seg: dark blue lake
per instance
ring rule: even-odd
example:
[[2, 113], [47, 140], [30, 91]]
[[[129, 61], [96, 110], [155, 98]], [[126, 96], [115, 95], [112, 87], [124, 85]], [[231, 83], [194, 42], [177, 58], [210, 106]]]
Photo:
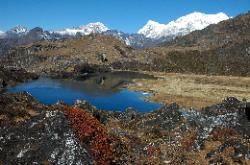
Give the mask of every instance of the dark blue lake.
[[86, 80], [72, 80], [60, 79], [42, 78], [26, 83], [21, 84], [7, 89], [8, 92], [19, 92], [24, 91], [28, 92], [38, 100], [43, 103], [48, 104], [53, 104], [59, 101], [63, 101], [71, 106], [77, 100], [85, 100], [100, 109], [110, 110], [117, 111], [124, 111], [127, 107], [132, 107], [137, 110], [142, 112], [146, 112], [154, 110], [160, 108], [161, 104], [152, 102], [145, 101], [143, 97], [150, 95], [147, 93], [130, 91], [124, 87], [134, 78], [146, 78], [141, 75], [134, 75], [130, 73], [122, 72], [120, 73], [108, 73], [96, 76], [91, 77]]

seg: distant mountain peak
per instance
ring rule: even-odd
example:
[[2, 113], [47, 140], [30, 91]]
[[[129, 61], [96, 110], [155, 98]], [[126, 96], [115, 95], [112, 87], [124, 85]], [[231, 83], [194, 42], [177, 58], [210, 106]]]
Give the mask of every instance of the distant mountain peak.
[[28, 32], [28, 28], [25, 27], [21, 25], [18, 25], [13, 28], [9, 30], [13, 33], [20, 34], [27, 33]]
[[108, 29], [103, 23], [99, 22], [95, 22], [93, 23], [89, 23], [86, 25], [80, 26], [80, 28], [89, 27], [95, 27], [93, 28], [99, 27]]
[[150, 19], [151, 20], [148, 20], [147, 24], [151, 25], [158, 24], [159, 24], [159, 23], [155, 21]]
[[175, 21], [171, 21], [173, 22], [180, 23], [190, 22], [194, 23], [192, 22], [200, 21], [207, 22], [207, 24], [212, 24], [217, 23], [223, 20], [229, 19], [229, 18], [225, 13], [221, 12], [220, 12], [216, 14], [207, 14], [200, 12], [195, 12], [188, 14], [179, 18]]
[[166, 25], [165, 24], [161, 24], [155, 21], [151, 20], [149, 20], [143, 28], [138, 31], [139, 34], [142, 34], [149, 38], [157, 38], [159, 32], [162, 32], [165, 28]]
[[90, 23], [86, 25], [84, 25], [74, 28], [67, 28], [62, 30], [54, 31], [52, 32], [54, 33], [62, 35], [68, 35], [73, 36], [77, 34], [78, 33], [82, 34], [83, 35], [88, 35], [92, 33], [101, 33], [106, 31], [110, 29], [106, 27], [103, 23], [99, 22], [94, 22], [96, 23]]
[[139, 30], [138, 33], [141, 34], [145, 35], [146, 37], [154, 39], [158, 39], [164, 37], [168, 37], [172, 36], [173, 37], [185, 35], [193, 31], [203, 29], [211, 24], [216, 24], [221, 21], [226, 20], [230, 18], [225, 13], [221, 12], [220, 12], [216, 14], [207, 14], [199, 12], [194, 12], [189, 14], [188, 14], [168, 23], [169, 24], [161, 24], [152, 20], [149, 20], [144, 27]]

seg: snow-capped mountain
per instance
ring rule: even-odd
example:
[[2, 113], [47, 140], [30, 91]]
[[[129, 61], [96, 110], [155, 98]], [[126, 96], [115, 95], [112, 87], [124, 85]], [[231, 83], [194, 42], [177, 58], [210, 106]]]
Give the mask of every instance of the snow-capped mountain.
[[119, 39], [128, 45], [131, 46], [139, 48], [143, 47], [146, 43], [150, 43], [152, 42], [151, 39], [145, 37], [144, 35], [140, 34], [130, 34], [126, 33], [116, 30], [111, 30], [102, 23], [101, 22], [97, 22], [95, 23], [90, 23], [86, 25], [75, 28], [67, 28], [62, 30], [54, 31], [50, 31], [51, 37], [55, 39], [65, 38], [69, 38], [81, 36], [88, 35], [92, 33], [99, 33], [105, 35], [112, 36], [118, 39]]
[[106, 31], [109, 30], [104, 24], [100, 22], [95, 22], [97, 23], [90, 23], [86, 25], [75, 28], [68, 28], [61, 30], [55, 31], [51, 31], [51, 33], [53, 33], [61, 35], [66, 35], [73, 36], [77, 35], [77, 33], [81, 34], [82, 35], [88, 35], [92, 33], [101, 33]]
[[138, 31], [139, 34], [142, 34], [149, 38], [155, 39], [159, 39], [163, 37], [170, 37], [175, 38], [176, 36], [180, 36], [188, 34], [193, 31], [203, 29], [211, 24], [216, 24], [221, 21], [229, 19], [229, 17], [225, 14], [221, 12], [216, 14], [207, 14], [198, 12], [194, 12], [192, 13], [181, 17], [174, 21], [172, 21], [167, 24], [161, 24], [157, 22], [150, 20], [149, 20], [145, 26]]
[[20, 35], [26, 34], [28, 31], [28, 29], [26, 27], [19, 25], [13, 28], [6, 32], [9, 33]]
[[206, 27], [211, 24], [215, 24], [223, 20], [230, 19], [227, 15], [223, 13], [211, 14], [207, 14], [195, 12], [182, 17], [181, 17], [174, 21], [172, 21], [167, 24], [161, 24], [157, 22], [150, 20], [148, 22], [145, 26], [136, 33], [132, 34], [122, 32], [115, 30], [111, 30], [102, 23], [100, 22], [92, 23], [74, 28], [67, 28], [60, 30], [45, 31], [41, 28], [37, 27], [30, 30], [23, 26], [17, 26], [5, 32], [0, 32], [0, 37], [1, 41], [0, 44], [0, 48], [7, 48], [11, 46], [26, 44], [42, 40], [54, 40], [71, 38], [75, 38], [79, 37], [93, 33], [100, 33], [100, 34], [112, 36], [122, 41], [128, 45], [137, 48], [150, 47], [166, 42], [173, 40], [176, 36], [180, 36], [188, 34], [193, 31], [202, 29]]
[[30, 30], [22, 26], [17, 26], [7, 31], [2, 33], [2, 36], [0, 33], [0, 55], [2, 54], [10, 48], [14, 46], [29, 44], [35, 42], [43, 40], [48, 40], [53, 39], [50, 37], [50, 33], [47, 31], [45, 31], [41, 28], [37, 27]]

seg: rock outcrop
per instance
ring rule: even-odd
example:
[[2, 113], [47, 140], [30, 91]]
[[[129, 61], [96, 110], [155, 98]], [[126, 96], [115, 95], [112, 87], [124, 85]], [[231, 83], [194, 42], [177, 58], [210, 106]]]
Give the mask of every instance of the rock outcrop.
[[31, 80], [39, 78], [37, 77], [39, 76], [34, 73], [30, 73], [24, 70], [25, 69], [12, 68], [8, 68], [0, 67], [0, 92], [4, 87], [8, 86], [12, 86], [17, 84], [18, 83], [22, 83]]
[[250, 137], [248, 129], [250, 125], [250, 122], [247, 117], [247, 103], [239, 101], [234, 98], [229, 98], [219, 104], [205, 108], [202, 112], [194, 109], [184, 109], [175, 104], [166, 105], [158, 110], [146, 113], [140, 113], [130, 108], [124, 112], [115, 112], [99, 110], [84, 101], [77, 101], [73, 107], [69, 107], [63, 103], [59, 103], [49, 106], [40, 103], [27, 93], [20, 93], [16, 94], [2, 93], [0, 97], [0, 163], [5, 165], [12, 164], [78, 164], [160, 164], [168, 163], [173, 164], [214, 164], [219, 163], [230, 164], [239, 163], [246, 164], [250, 163], [250, 155], [249, 151]]
[[63, 112], [64, 107], [60, 104], [49, 107], [39, 103], [26, 93], [21, 93], [19, 94], [2, 94], [0, 97], [0, 126], [1, 124], [0, 133], [0, 163], [5, 165], [22, 164], [63, 164], [67, 165], [69, 164], [74, 165], [93, 164], [92, 158], [88, 151], [81, 143], [69, 126], [69, 123]]

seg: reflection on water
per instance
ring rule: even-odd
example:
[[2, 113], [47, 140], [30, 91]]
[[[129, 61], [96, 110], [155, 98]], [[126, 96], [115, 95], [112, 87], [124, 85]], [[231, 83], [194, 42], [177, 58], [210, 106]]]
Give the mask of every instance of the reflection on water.
[[123, 111], [128, 107], [132, 107], [140, 111], [150, 111], [159, 108], [160, 104], [157, 103], [147, 102], [142, 99], [142, 97], [147, 95], [146, 93], [138, 92], [133, 92], [121, 87], [123, 87], [129, 83], [132, 79], [137, 78], [153, 78], [142, 74], [127, 72], [114, 72], [112, 73], [106, 73], [91, 77], [85, 80], [71, 80], [59, 79], [41, 78], [37, 80], [27, 83], [22, 84], [12, 88], [7, 89], [10, 92], [15, 92], [26, 91], [32, 94], [36, 98], [42, 102], [46, 104], [51, 104], [55, 103], [59, 100], [61, 100], [68, 104], [72, 105], [76, 99], [85, 100], [96, 106], [97, 108], [111, 110], [118, 110]]

